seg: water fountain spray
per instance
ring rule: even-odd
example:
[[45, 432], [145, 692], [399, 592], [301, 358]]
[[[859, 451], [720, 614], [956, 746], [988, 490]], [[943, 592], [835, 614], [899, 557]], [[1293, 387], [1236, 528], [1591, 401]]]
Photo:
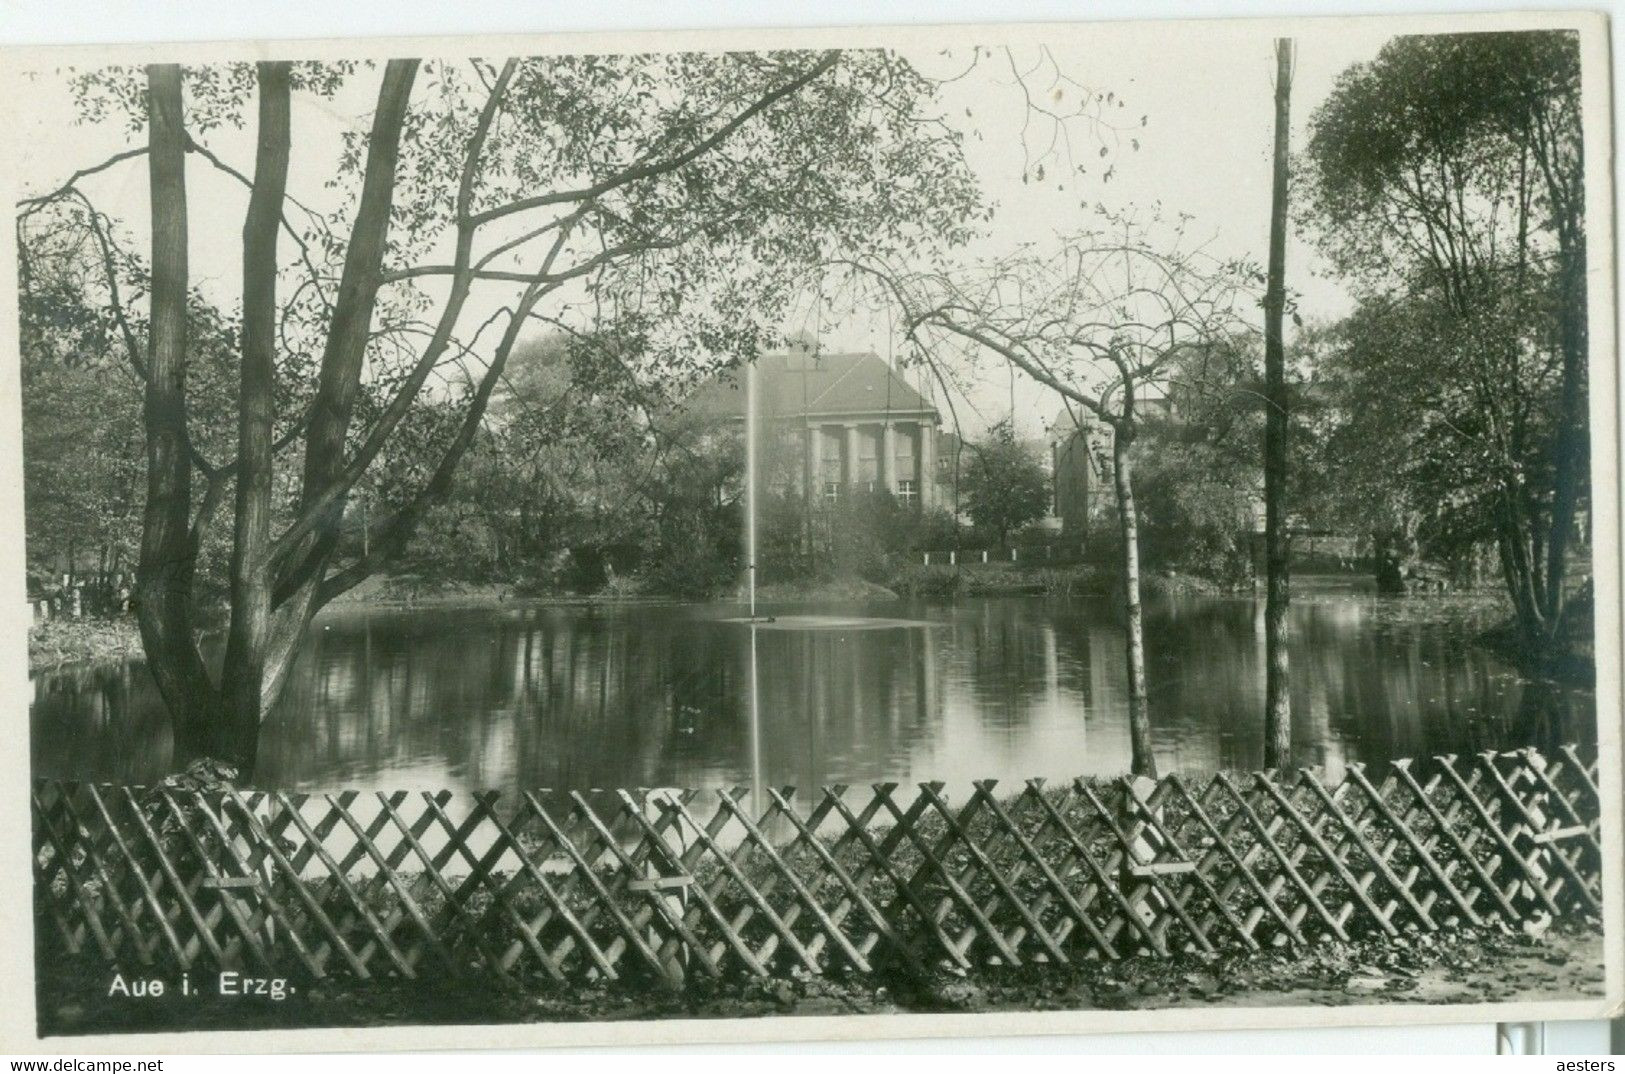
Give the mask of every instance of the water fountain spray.
[[746, 461], [745, 484], [745, 529], [747, 586], [750, 620], [756, 621], [757, 543], [756, 523], [757, 509], [757, 414], [758, 410], [756, 364], [753, 357], [745, 365], [745, 451]]

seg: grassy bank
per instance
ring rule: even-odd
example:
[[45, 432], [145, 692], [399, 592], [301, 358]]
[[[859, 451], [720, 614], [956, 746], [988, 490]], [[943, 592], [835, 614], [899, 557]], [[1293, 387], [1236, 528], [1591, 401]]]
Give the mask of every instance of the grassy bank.
[[[961, 565], [909, 565], [899, 569], [887, 583], [890, 588], [910, 596], [977, 596], [1038, 594], [1068, 596], [1110, 594], [1118, 588], [1118, 575], [1092, 563], [1052, 568], [1008, 563], [971, 564]], [[1180, 572], [1160, 572], [1143, 575], [1141, 585], [1144, 595], [1216, 595], [1252, 592], [1252, 586], [1236, 587]]]
[[446, 607], [500, 604], [518, 598], [519, 592], [513, 584], [502, 582], [471, 582], [427, 579], [417, 575], [400, 574], [371, 576], [333, 601], [330, 607], [363, 606], [396, 607]]
[[855, 578], [809, 580], [769, 583], [758, 588], [758, 601], [778, 603], [853, 601], [894, 601], [900, 596], [892, 588]]
[[1104, 573], [1090, 566], [1077, 566], [1050, 568], [1002, 563], [964, 566], [934, 565], [909, 565], [898, 570], [887, 582], [888, 588], [907, 596], [975, 596], [1032, 594], [1071, 595], [1108, 592], [1109, 580]]
[[35, 622], [27, 633], [30, 671], [49, 670], [74, 662], [101, 660], [119, 660], [141, 655], [141, 641], [134, 617], [123, 616], [116, 618], [59, 618]]
[[1601, 997], [1602, 933], [1595, 922], [1562, 922], [1539, 936], [1468, 927], [1395, 941], [1320, 944], [1308, 950], [1207, 956], [1185, 955], [935, 973], [922, 977], [893, 972], [788, 978], [695, 978], [683, 990], [612, 983], [563, 987], [537, 979], [506, 984], [483, 978], [454, 979], [438, 973], [419, 981], [296, 983], [287, 998], [219, 996], [212, 977], [193, 974], [194, 995], [182, 997], [174, 983], [157, 999], [108, 998], [110, 972], [88, 959], [58, 959], [43, 965], [37, 985], [40, 1032], [45, 1036], [211, 1029], [342, 1027], [414, 1024], [496, 1024], [819, 1015], [1399, 1004], [1485, 1003]]

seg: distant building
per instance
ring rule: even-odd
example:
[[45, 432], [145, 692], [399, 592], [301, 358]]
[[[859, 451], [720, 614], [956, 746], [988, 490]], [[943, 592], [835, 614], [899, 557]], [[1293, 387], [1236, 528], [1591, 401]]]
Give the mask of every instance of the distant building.
[[[796, 493], [811, 492], [826, 502], [837, 502], [853, 490], [888, 491], [903, 503], [925, 507], [939, 504], [939, 414], [936, 408], [875, 353], [821, 353], [809, 339], [794, 341], [786, 351], [764, 355], [756, 360], [756, 380], [763, 451], [775, 460], [767, 478]], [[682, 407], [685, 412], [743, 424], [745, 400], [742, 371], [732, 369], [701, 386]]]
[[[1051, 423], [1048, 436], [1053, 480], [1053, 512], [1064, 535], [1081, 538], [1086, 533], [1096, 488], [1100, 482], [1109, 481], [1113, 433], [1111, 427], [1081, 406], [1070, 406], [1061, 411]], [[1136, 405], [1140, 419], [1165, 422], [1177, 420], [1177, 410], [1174, 401], [1162, 385], [1142, 384], [1137, 395]]]
[[1051, 512], [1059, 522], [1063, 535], [1081, 539], [1087, 531], [1091, 497], [1097, 477], [1091, 439], [1099, 440], [1099, 427], [1080, 418], [1075, 420], [1070, 412], [1063, 411], [1050, 427], [1049, 436], [1053, 497]]

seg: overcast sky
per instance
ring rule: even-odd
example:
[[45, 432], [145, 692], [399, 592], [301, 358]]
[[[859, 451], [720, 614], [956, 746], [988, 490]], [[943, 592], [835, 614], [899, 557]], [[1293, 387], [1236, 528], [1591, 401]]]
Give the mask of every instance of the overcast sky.
[[[1073, 160], [1089, 169], [1084, 176], [1069, 175], [1064, 146], [1048, 159], [1046, 182], [1022, 184], [1024, 165], [1049, 144], [1049, 125], [1034, 121], [1021, 142], [1025, 104], [1002, 52], [944, 90], [949, 117], [978, 136], [965, 139], [970, 163], [998, 209], [990, 238], [973, 252], [997, 253], [1084, 225], [1095, 202], [1117, 209], [1160, 205], [1165, 213], [1189, 213], [1191, 235], [1210, 240], [1214, 254], [1264, 260], [1268, 229], [1274, 62], [1271, 29], [1260, 22], [1222, 23], [1104, 24], [1071, 35], [1049, 50], [1064, 78], [1125, 102], [1110, 110], [1123, 135], [1073, 125]], [[131, 143], [126, 132], [112, 124], [92, 127], [76, 124], [65, 78], [50, 72], [40, 76], [18, 140], [33, 193]], [[240, 185], [193, 160], [190, 164], [193, 279], [225, 307], [234, 306], [240, 275], [238, 237], [247, 196]], [[289, 189], [314, 206], [331, 205], [334, 194], [326, 189], [341, 131], [362, 124], [376, 87], [374, 77], [363, 77], [334, 103], [300, 96], [294, 107], [295, 150]], [[1301, 147], [1308, 118], [1346, 67], [1373, 56], [1390, 34], [1383, 20], [1331, 23], [1299, 36], [1293, 98], [1294, 148]], [[901, 350], [884, 317], [854, 317], [808, 308], [789, 327], [821, 328], [825, 345], [841, 349], [870, 349], [889, 358]], [[1348, 299], [1338, 282], [1318, 276], [1323, 267], [1312, 248], [1294, 237], [1288, 252], [1288, 279], [1306, 317], [1333, 316], [1347, 309]], [[139, 159], [86, 181], [99, 206], [130, 223], [132, 233], [144, 244], [146, 169]], [[971, 433], [1010, 411], [1011, 385], [1006, 371], [990, 362], [979, 371], [959, 412]], [[1061, 407], [1052, 392], [1018, 378], [1015, 387], [1017, 420], [1024, 434], [1036, 435]], [[960, 69], [967, 49], [946, 60], [926, 30], [909, 58], [931, 75]], [[252, 170], [252, 146], [247, 131], [210, 134], [210, 146], [245, 171]], [[475, 325], [510, 296], [504, 291], [471, 302], [464, 319]], [[1037, 46], [1015, 46], [1015, 61], [1025, 67], [1041, 60]], [[1035, 89], [1050, 84], [1047, 68], [1028, 79]], [[1099, 159], [1100, 137], [1114, 145], [1108, 160]], [[1100, 178], [1106, 164], [1114, 169], [1109, 183]], [[230, 236], [231, 242], [209, 242], [213, 234]]]
[[[1139, 150], [1121, 144], [1107, 162], [1094, 158], [1081, 182], [1021, 183], [1023, 99], [1007, 70], [990, 67], [983, 77], [950, 87], [948, 92], [969, 102], [983, 140], [969, 142], [972, 165], [1000, 209], [988, 247], [1005, 248], [1089, 223], [1082, 203], [1102, 202], [1114, 209], [1161, 207], [1166, 214], [1190, 213], [1190, 235], [1221, 257], [1248, 257], [1263, 265], [1267, 253], [1273, 130], [1274, 40], [1255, 22], [1170, 28], [1154, 39], [1124, 33], [1129, 47], [1118, 47], [1110, 34], [1098, 46], [1054, 49], [1054, 60], [1068, 77], [1126, 101], [1116, 113], [1128, 119]], [[1294, 152], [1303, 145], [1308, 119], [1349, 65], [1372, 58], [1391, 34], [1378, 23], [1298, 39], [1292, 106]], [[1306, 318], [1338, 316], [1350, 307], [1346, 289], [1328, 274], [1314, 248], [1294, 235], [1288, 247], [1288, 286], [1301, 295], [1299, 311]], [[986, 361], [959, 415], [969, 431], [1011, 413], [1008, 369]], [[1033, 436], [1062, 409], [1052, 391], [1016, 374], [1016, 425]], [[847, 346], [894, 354], [897, 346], [884, 323], [841, 326]], [[1036, 50], [1017, 51], [1018, 60], [1037, 60]], [[1106, 162], [1115, 169], [1109, 182], [1099, 177]], [[1143, 129], [1132, 129], [1140, 114], [1147, 118]], [[1082, 157], [1096, 157], [1097, 149], [1085, 146]]]

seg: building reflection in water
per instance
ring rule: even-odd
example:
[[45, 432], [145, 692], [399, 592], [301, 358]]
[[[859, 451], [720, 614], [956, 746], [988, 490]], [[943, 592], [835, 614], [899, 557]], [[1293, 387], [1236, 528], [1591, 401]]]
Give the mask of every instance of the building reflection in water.
[[[761, 629], [757, 635], [758, 720], [750, 720], [750, 630], [718, 618], [735, 610], [693, 606], [341, 612], [322, 617], [262, 735], [260, 784], [293, 789], [473, 789], [719, 786], [786, 786], [1118, 774], [1129, 758], [1120, 616], [1108, 600], [1023, 598], [833, 608], [930, 623], [889, 629]], [[1422, 754], [1591, 739], [1594, 723], [1592, 694], [1526, 682], [1461, 630], [1394, 620], [1370, 597], [1294, 604], [1292, 664], [1294, 738], [1301, 763], [1333, 767]], [[1160, 762], [1169, 771], [1251, 768], [1261, 763], [1262, 660], [1252, 600], [1165, 597], [1147, 602], [1150, 704]], [[140, 782], [169, 770], [169, 725], [145, 668], [134, 662], [62, 670], [37, 677], [31, 711], [36, 774]]]

